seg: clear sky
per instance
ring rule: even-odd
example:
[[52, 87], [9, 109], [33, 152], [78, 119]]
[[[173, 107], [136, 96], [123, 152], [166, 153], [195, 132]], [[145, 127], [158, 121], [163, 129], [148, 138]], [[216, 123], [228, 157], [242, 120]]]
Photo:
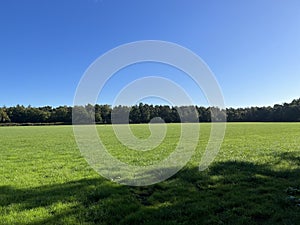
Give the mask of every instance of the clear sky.
[[[207, 1], [195, 0], [52, 0], [1, 0], [0, 7], [0, 105], [10, 106], [18, 104], [38, 106], [51, 105], [72, 105], [75, 91], [81, 77], [92, 62], [107, 51], [119, 45], [134, 41], [145, 40], [161, 40], [173, 42], [188, 48], [201, 57], [214, 73], [223, 91], [226, 107], [271, 105], [290, 101], [300, 97], [300, 0], [229, 0], [223, 1], [211, 0]], [[160, 73], [167, 73], [189, 90], [194, 90], [193, 84], [186, 79], [181, 80], [180, 75], [170, 69], [147, 65], [139, 68], [125, 68], [123, 73], [132, 74], [137, 78], [145, 75], [143, 69], [147, 75], [157, 75], [161, 69]], [[124, 85], [131, 81], [132, 77], [124, 78], [116, 75], [103, 96], [99, 98], [99, 103], [111, 103], [113, 95]], [[197, 100], [197, 90], [191, 93]], [[195, 100], [200, 105], [202, 101]]]

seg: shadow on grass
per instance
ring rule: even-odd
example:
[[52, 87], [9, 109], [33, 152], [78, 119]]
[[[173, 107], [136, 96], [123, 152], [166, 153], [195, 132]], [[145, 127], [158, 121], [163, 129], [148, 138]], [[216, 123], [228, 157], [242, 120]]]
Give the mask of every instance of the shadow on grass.
[[300, 163], [298, 155], [290, 153], [283, 153], [279, 158], [297, 166], [296, 169], [275, 169], [270, 165], [258, 165], [248, 162], [230, 161], [215, 163], [207, 171], [199, 172], [197, 168], [186, 168], [165, 182], [145, 187], [132, 187], [122, 186], [103, 179], [84, 179], [68, 183], [45, 186], [29, 189], [18, 189], [8, 186], [0, 186], [0, 206], [7, 209], [6, 213], [9, 213], [9, 206], [17, 205], [17, 212], [21, 213], [25, 211], [36, 210], [43, 208], [44, 216], [37, 216], [25, 224], [165, 224], [300, 224], [300, 207], [294, 202], [289, 201], [289, 195], [285, 190], [290, 187], [300, 188]]

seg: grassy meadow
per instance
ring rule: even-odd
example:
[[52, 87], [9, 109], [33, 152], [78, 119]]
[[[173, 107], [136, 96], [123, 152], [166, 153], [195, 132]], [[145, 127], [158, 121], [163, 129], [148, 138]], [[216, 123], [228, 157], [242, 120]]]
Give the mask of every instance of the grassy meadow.
[[[197, 149], [190, 161], [180, 172], [163, 182], [151, 186], [139, 187], [123, 186], [101, 177], [90, 167], [82, 156], [76, 144], [71, 126], [4, 127], [0, 127], [0, 224], [125, 224], [239, 224], [300, 224], [300, 123], [228, 123], [225, 138], [218, 156], [205, 172], [198, 172], [199, 163], [208, 141], [210, 130], [210, 124], [199, 124], [201, 133]], [[111, 125], [101, 125], [97, 127], [101, 138], [111, 154], [122, 161], [136, 165], [145, 165], [154, 163], [168, 156], [176, 146], [180, 135], [180, 124], [168, 124], [167, 136], [160, 146], [151, 151], [141, 153], [124, 147], [116, 138]], [[133, 131], [139, 138], [147, 138], [150, 133], [147, 125], [131, 125]]]

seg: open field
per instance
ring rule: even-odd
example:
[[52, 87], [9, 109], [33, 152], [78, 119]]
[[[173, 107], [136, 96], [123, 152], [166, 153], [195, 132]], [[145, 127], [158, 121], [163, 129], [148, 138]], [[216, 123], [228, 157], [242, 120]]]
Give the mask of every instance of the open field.
[[[76, 145], [71, 126], [19, 127], [0, 127], [0, 224], [161, 224], [300, 224], [300, 209], [298, 200], [300, 196], [300, 123], [229, 123], [221, 150], [209, 169], [203, 172], [198, 172], [198, 165], [208, 140], [210, 128], [210, 124], [200, 124], [201, 136], [196, 152], [190, 161], [181, 171], [171, 178], [161, 183], [145, 187], [131, 187], [119, 185], [101, 177], [83, 159]], [[160, 160], [168, 155], [176, 145], [179, 137], [180, 125], [169, 123], [167, 137], [159, 148], [147, 153], [143, 156], [122, 146], [115, 137], [111, 126], [98, 126], [99, 133], [113, 156], [132, 164], [143, 165]], [[132, 125], [133, 132], [141, 137], [146, 137], [150, 134], [147, 125]]]

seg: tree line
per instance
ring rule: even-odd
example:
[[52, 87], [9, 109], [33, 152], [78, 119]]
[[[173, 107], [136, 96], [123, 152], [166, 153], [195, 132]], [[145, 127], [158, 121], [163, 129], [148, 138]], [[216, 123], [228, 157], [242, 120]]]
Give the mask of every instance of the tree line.
[[215, 119], [212, 121], [223, 121], [226, 114], [228, 122], [300, 122], [300, 99], [291, 101], [291, 103], [277, 104], [272, 107], [256, 107], [220, 109], [215, 107], [191, 106], [184, 106], [150, 105], [141, 103], [132, 107], [126, 106], [120, 106], [112, 107], [109, 105], [93, 105], [89, 104], [84, 106], [68, 106], [50, 107], [52, 106], [36, 107], [18, 105], [10, 107], [0, 107], [0, 123], [12, 124], [41, 123], [41, 124], [56, 123], [71, 124], [72, 120], [85, 123], [95, 122], [99, 124], [111, 124], [113, 119], [113, 123], [139, 123], [160, 122], [158, 118], [163, 119], [166, 123], [193, 122], [197, 121], [202, 122], [211, 122], [211, 118]]

